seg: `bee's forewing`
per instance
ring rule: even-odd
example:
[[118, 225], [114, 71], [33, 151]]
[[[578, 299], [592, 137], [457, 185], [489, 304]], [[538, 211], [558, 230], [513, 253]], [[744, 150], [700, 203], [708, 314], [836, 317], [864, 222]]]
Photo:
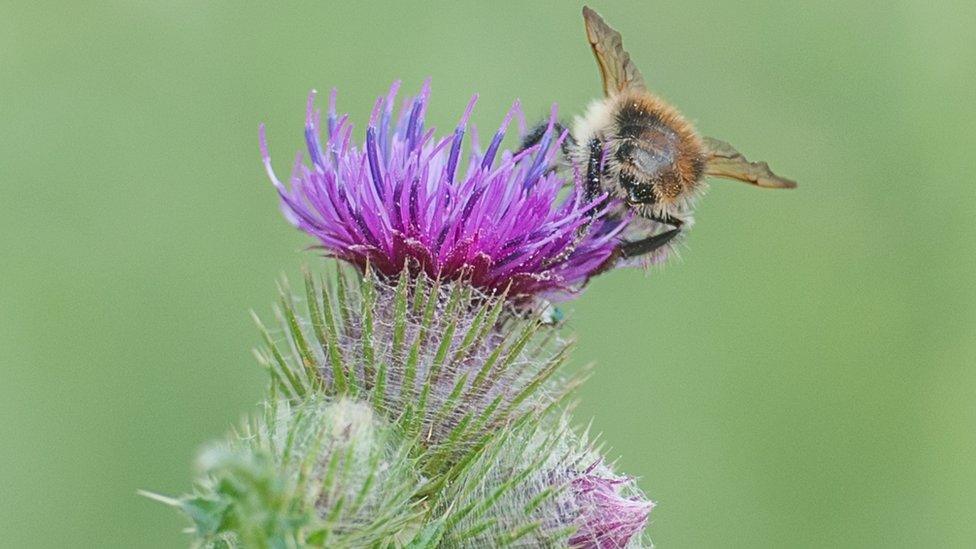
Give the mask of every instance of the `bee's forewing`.
[[641, 73], [633, 63], [627, 51], [623, 48], [621, 35], [604, 21], [601, 16], [588, 7], [583, 7], [583, 15], [587, 37], [600, 69], [605, 95], [610, 97], [626, 90], [644, 90], [646, 87]]
[[766, 162], [751, 162], [732, 146], [723, 141], [708, 137], [703, 137], [706, 159], [705, 174], [710, 176], [737, 180], [765, 188], [794, 188], [798, 186], [796, 182], [773, 173]]

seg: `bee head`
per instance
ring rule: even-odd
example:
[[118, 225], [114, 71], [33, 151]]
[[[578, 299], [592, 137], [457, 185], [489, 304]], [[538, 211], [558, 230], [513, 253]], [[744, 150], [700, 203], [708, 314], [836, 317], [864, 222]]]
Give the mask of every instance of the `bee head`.
[[658, 99], [649, 96], [627, 98], [621, 101], [616, 108], [613, 159], [618, 171], [619, 182], [625, 199], [632, 205], [654, 205], [665, 207], [685, 201], [693, 196], [703, 175], [704, 167], [701, 142], [689, 124], [685, 122], [678, 112]]

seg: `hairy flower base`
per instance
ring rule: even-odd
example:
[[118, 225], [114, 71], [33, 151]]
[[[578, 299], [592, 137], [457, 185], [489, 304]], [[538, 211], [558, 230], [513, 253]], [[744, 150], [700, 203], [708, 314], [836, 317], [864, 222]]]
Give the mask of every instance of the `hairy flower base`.
[[519, 154], [499, 150], [512, 116], [520, 113], [517, 101], [484, 151], [472, 150], [464, 169], [462, 143], [475, 99], [469, 104], [453, 134], [439, 139], [423, 125], [430, 90], [426, 84], [418, 97], [407, 99], [396, 118], [393, 111], [398, 84], [394, 84], [387, 96], [377, 101], [362, 148], [351, 145], [352, 127], [347, 117], [335, 114], [335, 92], [330, 101], [324, 145], [320, 136], [320, 113], [314, 106], [314, 93], [309, 97], [305, 130], [309, 162], [303, 163], [300, 154], [287, 187], [272, 170], [262, 125], [261, 148], [266, 169], [279, 194], [286, 219], [318, 240], [327, 253], [365, 269], [366, 265], [392, 278], [405, 268], [438, 280], [465, 280], [488, 293], [505, 291], [512, 298], [542, 295], [551, 298], [574, 293], [610, 258], [625, 222], [600, 218], [602, 197], [584, 198], [581, 181], [567, 181], [549, 169], [564, 137], [554, 133], [555, 112], [539, 145]]
[[[599, 548], [641, 547], [643, 541], [641, 535], [653, 505], [642, 494], [632, 479], [616, 476], [595, 449], [568, 427], [564, 421], [527, 427], [503, 434], [487, 448], [440, 499], [440, 504], [456, 510], [447, 512], [444, 544], [451, 547], [480, 547], [509, 546]], [[479, 506], [489, 506], [480, 514], [470, 513]]]
[[277, 342], [266, 332], [267, 349], [258, 356], [273, 375], [278, 389], [291, 398], [300, 398], [307, 394], [352, 395], [367, 401], [388, 418], [397, 421], [406, 433], [420, 436], [425, 453], [424, 466], [428, 472], [440, 472], [483, 444], [488, 436], [503, 425], [526, 416], [538, 416], [554, 408], [577, 384], [555, 375], [566, 359], [569, 345], [537, 322], [514, 317], [504, 296], [487, 296], [465, 282], [437, 282], [423, 275], [413, 278], [402, 272], [398, 281], [388, 281], [371, 270], [351, 283], [341, 268], [334, 283], [317, 283], [307, 275], [305, 298], [307, 318], [300, 314], [287, 291], [282, 292], [279, 315], [286, 340]]
[[279, 310], [280, 332], [264, 331], [267, 347], [257, 353], [273, 380], [265, 414], [249, 424], [227, 444], [203, 454], [203, 476], [194, 494], [179, 499], [151, 496], [182, 510], [192, 521], [195, 541], [206, 547], [358, 547], [362, 546], [473, 547], [561, 546], [599, 548], [639, 546], [651, 506], [631, 479], [616, 475], [593, 447], [554, 412], [576, 384], [558, 375], [568, 348], [552, 328], [517, 317], [505, 295], [488, 296], [462, 281], [438, 282], [403, 271], [395, 282], [369, 269], [353, 281], [341, 267], [334, 279], [319, 284], [306, 273], [306, 316], [299, 313], [287, 288], [283, 288]]

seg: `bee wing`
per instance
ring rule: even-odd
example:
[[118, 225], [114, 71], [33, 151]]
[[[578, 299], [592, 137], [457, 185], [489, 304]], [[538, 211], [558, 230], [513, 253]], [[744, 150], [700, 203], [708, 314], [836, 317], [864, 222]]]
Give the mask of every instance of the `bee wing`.
[[621, 35], [604, 21], [601, 16], [588, 7], [583, 6], [583, 15], [587, 37], [597, 61], [601, 74], [605, 96], [612, 96], [629, 89], [645, 90], [646, 86], [640, 72], [631, 60], [628, 52], [623, 49]]
[[708, 137], [703, 137], [706, 158], [705, 169], [705, 174], [711, 176], [737, 180], [765, 188], [794, 188], [798, 186], [796, 182], [773, 173], [766, 162], [751, 162], [732, 146], [724, 141]]

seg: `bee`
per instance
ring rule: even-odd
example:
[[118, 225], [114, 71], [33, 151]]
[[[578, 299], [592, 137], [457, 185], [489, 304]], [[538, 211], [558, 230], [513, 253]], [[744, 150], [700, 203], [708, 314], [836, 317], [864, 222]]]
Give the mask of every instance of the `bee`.
[[[636, 213], [637, 237], [620, 243], [611, 262], [651, 254], [669, 243], [684, 229], [691, 225], [695, 199], [704, 192], [706, 176], [738, 180], [763, 188], [796, 188], [796, 183], [773, 173], [765, 162], [751, 162], [728, 143], [708, 137], [701, 137], [680, 112], [648, 89], [643, 77], [623, 47], [621, 34], [611, 27], [592, 9], [584, 6], [583, 13], [586, 35], [601, 74], [604, 98], [594, 101], [583, 116], [577, 118], [563, 145], [563, 153], [569, 163], [585, 170], [584, 193], [587, 198], [594, 199], [602, 195], [618, 198], [622, 209]], [[523, 149], [533, 146], [541, 140], [546, 128], [540, 124], [522, 142]], [[627, 211], [618, 211], [610, 213], [621, 218]]]

